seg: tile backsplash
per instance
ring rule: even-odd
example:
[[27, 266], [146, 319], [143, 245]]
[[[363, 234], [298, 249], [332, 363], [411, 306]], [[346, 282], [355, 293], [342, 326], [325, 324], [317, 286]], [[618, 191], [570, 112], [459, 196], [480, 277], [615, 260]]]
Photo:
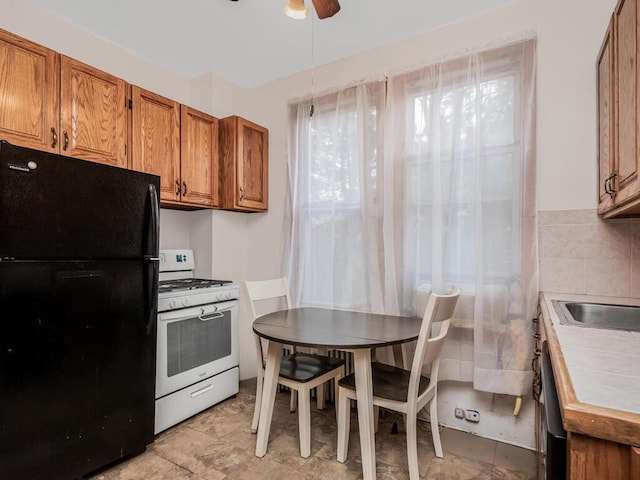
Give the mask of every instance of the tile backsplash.
[[538, 211], [539, 287], [541, 291], [640, 298], [640, 219], [626, 219], [602, 220], [594, 210]]

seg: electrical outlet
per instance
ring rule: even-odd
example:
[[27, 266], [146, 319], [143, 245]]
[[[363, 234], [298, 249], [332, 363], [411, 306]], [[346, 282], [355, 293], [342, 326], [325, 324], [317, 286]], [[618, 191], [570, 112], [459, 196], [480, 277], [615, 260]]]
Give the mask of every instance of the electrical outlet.
[[462, 408], [456, 407], [454, 411], [454, 414], [456, 418], [463, 419], [465, 418], [464, 410]]
[[480, 420], [480, 416], [478, 411], [474, 410], [465, 410], [465, 418], [466, 420], [474, 423], [478, 423]]

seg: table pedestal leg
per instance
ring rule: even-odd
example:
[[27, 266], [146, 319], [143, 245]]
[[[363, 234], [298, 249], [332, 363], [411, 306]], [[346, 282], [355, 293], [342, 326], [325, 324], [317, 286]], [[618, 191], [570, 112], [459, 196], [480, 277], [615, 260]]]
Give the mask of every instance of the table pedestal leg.
[[358, 349], [353, 351], [354, 357], [355, 381], [361, 449], [363, 476], [363, 480], [374, 480], [376, 476], [375, 441], [374, 432], [373, 401], [372, 372], [371, 367], [371, 349]]
[[256, 444], [256, 457], [262, 457], [266, 454], [269, 435], [278, 381], [283, 345], [269, 340], [268, 344], [267, 357], [263, 383], [263, 388]]

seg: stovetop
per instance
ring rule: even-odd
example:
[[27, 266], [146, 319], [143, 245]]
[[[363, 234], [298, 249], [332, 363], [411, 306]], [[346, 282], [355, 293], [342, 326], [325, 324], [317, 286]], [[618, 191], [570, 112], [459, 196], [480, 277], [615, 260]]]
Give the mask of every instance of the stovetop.
[[175, 292], [208, 288], [219, 287], [233, 283], [228, 280], [217, 280], [193, 278], [183, 278], [181, 279], [163, 280], [159, 281], [159, 293]]

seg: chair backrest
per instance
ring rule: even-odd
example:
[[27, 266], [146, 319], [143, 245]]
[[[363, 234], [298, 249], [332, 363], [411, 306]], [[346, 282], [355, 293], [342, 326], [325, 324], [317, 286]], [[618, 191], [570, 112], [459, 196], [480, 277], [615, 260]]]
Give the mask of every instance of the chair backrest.
[[[261, 314], [269, 313], [273, 308], [259, 314], [255, 304], [273, 300], [284, 299], [284, 305], [286, 309], [291, 309], [292, 305], [289, 293], [287, 277], [261, 281], [244, 281], [249, 299], [252, 313], [254, 321]], [[264, 351], [260, 337], [254, 334], [256, 349], [256, 355], [258, 374], [260, 376], [264, 365]]]
[[245, 281], [245, 285], [248, 293], [254, 321], [259, 315], [256, 308], [256, 303], [261, 301], [281, 298], [284, 299], [286, 309], [291, 309], [292, 305], [289, 293], [288, 282], [286, 277], [268, 280], [258, 281]]
[[[436, 385], [439, 367], [439, 360], [443, 345], [458, 298], [461, 291], [457, 288], [452, 293], [444, 295], [431, 293], [427, 302], [415, 351], [411, 369], [408, 394], [408, 401], [417, 399], [419, 383], [423, 366], [427, 364], [432, 364], [429, 390]], [[434, 337], [430, 337], [433, 323], [440, 323], [440, 329]]]

